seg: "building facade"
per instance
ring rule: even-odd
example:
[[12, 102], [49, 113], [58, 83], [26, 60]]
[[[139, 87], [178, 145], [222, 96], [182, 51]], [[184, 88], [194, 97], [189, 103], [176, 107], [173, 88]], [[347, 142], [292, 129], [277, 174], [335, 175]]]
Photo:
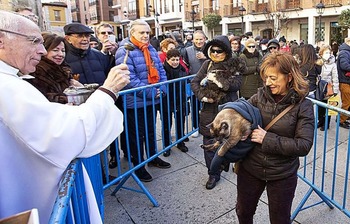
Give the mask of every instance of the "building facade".
[[[312, 0], [308, 1], [294, 0], [184, 0], [114, 0], [114, 6], [120, 10], [119, 25], [123, 31], [127, 30], [127, 24], [132, 20], [139, 18], [146, 20], [152, 28], [153, 34], [158, 35], [171, 31], [178, 30], [184, 33], [191, 32], [195, 29], [203, 29], [211, 39], [214, 35], [232, 33], [239, 35], [248, 31], [252, 31], [254, 36], [258, 35], [264, 38], [277, 38], [281, 36], [285, 36], [287, 40], [304, 40], [304, 42], [313, 44], [319, 39], [329, 43], [334, 40], [340, 42], [348, 35], [348, 31], [338, 27], [337, 19], [342, 11], [350, 8], [348, 0]], [[220, 24], [212, 30], [207, 30], [206, 26], [202, 23], [202, 18], [209, 13], [219, 14], [222, 18]], [[321, 1], [325, 7], [322, 15], [318, 14], [316, 7]], [[127, 36], [127, 32], [123, 32], [123, 36]]]
[[43, 15], [42, 13], [44, 23], [43, 26], [43, 30], [46, 31], [50, 31], [56, 33], [60, 35], [64, 35], [63, 27], [67, 24], [72, 22], [71, 13], [68, 9], [66, 4], [62, 2], [56, 2], [54, 3], [42, 3]]

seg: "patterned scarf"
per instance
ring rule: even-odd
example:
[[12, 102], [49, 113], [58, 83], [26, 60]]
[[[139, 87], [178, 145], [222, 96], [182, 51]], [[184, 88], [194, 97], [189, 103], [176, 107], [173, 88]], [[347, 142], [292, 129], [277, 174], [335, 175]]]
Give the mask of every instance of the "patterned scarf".
[[154, 65], [154, 63], [151, 59], [150, 53], [148, 48], [149, 44], [150, 43], [143, 43], [137, 40], [132, 36], [131, 35], [130, 41], [143, 52], [147, 68], [148, 72], [148, 82], [151, 84], [158, 83], [160, 79], [158, 72]]

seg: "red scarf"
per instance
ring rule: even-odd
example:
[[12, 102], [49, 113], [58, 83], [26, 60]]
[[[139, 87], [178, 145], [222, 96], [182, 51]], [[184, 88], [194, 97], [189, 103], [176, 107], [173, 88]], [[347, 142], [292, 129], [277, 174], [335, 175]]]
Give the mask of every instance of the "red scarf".
[[131, 35], [130, 41], [143, 52], [147, 68], [148, 72], [148, 82], [151, 84], [158, 83], [160, 79], [158, 72], [154, 65], [154, 63], [151, 59], [150, 53], [148, 48], [149, 44], [150, 43], [143, 43], [137, 40], [132, 36]]

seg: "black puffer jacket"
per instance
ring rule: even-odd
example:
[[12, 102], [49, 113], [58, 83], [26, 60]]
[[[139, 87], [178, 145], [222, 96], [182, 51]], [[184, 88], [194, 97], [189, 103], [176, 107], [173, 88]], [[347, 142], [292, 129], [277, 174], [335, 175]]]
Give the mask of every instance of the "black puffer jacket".
[[97, 83], [100, 85], [102, 85], [106, 78], [109, 71], [109, 61], [108, 57], [99, 51], [93, 48], [90, 48], [86, 50], [77, 49], [67, 42], [65, 42], [67, 51], [65, 60], [72, 70], [72, 74], [79, 74], [79, 81], [83, 84]]
[[273, 125], [266, 134], [262, 144], [257, 144], [255, 148], [251, 151], [243, 161], [241, 165], [252, 175], [262, 180], [275, 180], [285, 178], [297, 172], [299, 165], [299, 157], [304, 156], [308, 154], [313, 144], [314, 128], [314, 115], [313, 106], [310, 100], [300, 98], [294, 90], [290, 90], [288, 94], [278, 103], [275, 102], [269, 89], [264, 87], [258, 89], [258, 92], [249, 99], [249, 102], [260, 110], [262, 117], [264, 127], [275, 117], [291, 104], [296, 104], [293, 108]]
[[241, 59], [237, 58], [231, 58], [227, 61], [216, 63], [212, 62], [212, 66], [208, 69], [210, 63], [210, 59], [204, 62], [201, 68], [191, 82], [191, 88], [197, 98], [201, 101], [203, 97], [206, 97], [204, 93], [200, 91], [200, 83], [207, 75], [210, 71], [217, 70], [224, 70], [228, 71], [232, 70], [231, 73], [232, 75], [230, 81], [230, 86], [225, 97], [218, 102], [212, 103], [203, 103], [203, 105], [200, 116], [200, 127], [199, 131], [202, 135], [207, 136], [211, 136], [209, 129], [205, 126], [212, 122], [218, 112], [218, 105], [234, 101], [238, 99], [237, 92], [240, 88], [242, 80], [241, 72], [243, 69], [243, 65]]

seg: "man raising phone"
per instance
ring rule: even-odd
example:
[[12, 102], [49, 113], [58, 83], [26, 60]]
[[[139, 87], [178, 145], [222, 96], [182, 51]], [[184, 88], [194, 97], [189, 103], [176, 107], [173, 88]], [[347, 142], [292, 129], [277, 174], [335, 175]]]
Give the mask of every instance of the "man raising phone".
[[116, 38], [114, 34], [113, 27], [108, 23], [103, 23], [99, 25], [96, 30], [97, 38], [99, 39], [100, 43], [100, 45], [98, 49], [101, 50], [102, 53], [113, 56], [113, 62], [115, 53], [118, 48], [118, 43], [116, 42]]

